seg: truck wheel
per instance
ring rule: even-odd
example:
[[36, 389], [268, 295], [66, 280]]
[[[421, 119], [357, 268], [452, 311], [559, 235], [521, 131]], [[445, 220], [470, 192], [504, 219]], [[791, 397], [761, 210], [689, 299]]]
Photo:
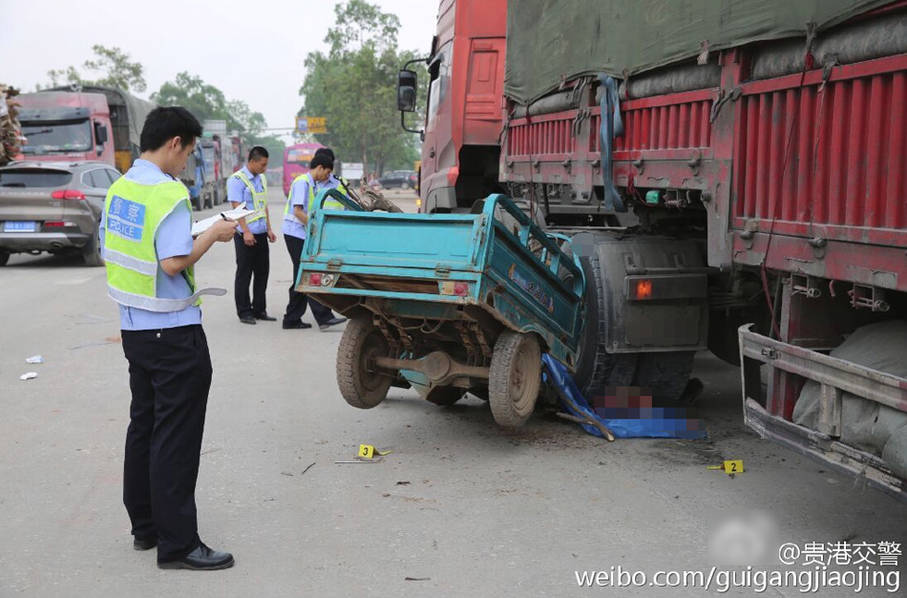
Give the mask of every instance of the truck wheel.
[[690, 379], [695, 353], [694, 351], [674, 351], [676, 352], [648, 353], [640, 355], [636, 379], [636, 386], [648, 388], [652, 391], [653, 400], [661, 404], [674, 403], [680, 399]]
[[425, 397], [426, 400], [438, 406], [451, 406], [461, 399], [466, 394], [464, 389], [452, 386], [441, 386], [431, 389]]
[[81, 250], [83, 262], [86, 266], [95, 267], [104, 265], [104, 261], [101, 255], [99, 241], [97, 237], [97, 229], [89, 240]]
[[534, 335], [505, 331], [499, 337], [494, 346], [490, 368], [489, 389], [489, 402], [493, 416], [497, 424], [505, 428], [516, 428], [522, 426], [533, 412], [539, 391], [541, 371], [541, 352], [538, 340]]
[[0, 250], [0, 267], [5, 266], [8, 262], [11, 254], [7, 251]]
[[606, 317], [608, 306], [606, 298], [602, 296], [603, 284], [598, 256], [593, 255], [588, 257], [579, 257], [587, 283], [584, 324], [576, 372], [574, 378], [584, 397], [590, 400], [594, 397], [604, 395], [608, 386], [632, 386], [637, 368], [638, 354], [612, 354], [607, 351], [603, 340], [606, 335]]
[[372, 322], [370, 318], [354, 318], [347, 323], [339, 344], [336, 365], [337, 380], [341, 394], [349, 405], [362, 409], [373, 408], [384, 400], [395, 377], [387, 373], [376, 371], [372, 361], [377, 357], [389, 355], [389, 348], [386, 340], [381, 332]]

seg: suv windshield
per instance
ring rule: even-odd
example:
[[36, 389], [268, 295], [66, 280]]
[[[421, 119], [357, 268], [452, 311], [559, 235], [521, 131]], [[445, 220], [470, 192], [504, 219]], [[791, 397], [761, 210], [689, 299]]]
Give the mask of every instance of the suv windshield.
[[47, 122], [35, 121], [22, 123], [22, 131], [27, 140], [27, 144], [22, 146], [22, 154], [44, 154], [58, 152], [89, 151], [92, 147], [92, 137], [90, 124], [88, 119], [74, 122]]
[[8, 169], [0, 170], [0, 187], [59, 187], [67, 185], [72, 179], [72, 174], [66, 171], [46, 169], [31, 168], [27, 169]]

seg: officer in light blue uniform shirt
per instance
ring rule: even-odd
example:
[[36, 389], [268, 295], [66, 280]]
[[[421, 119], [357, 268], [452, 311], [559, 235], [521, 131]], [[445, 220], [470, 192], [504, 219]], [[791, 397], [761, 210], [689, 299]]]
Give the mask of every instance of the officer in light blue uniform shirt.
[[[201, 307], [193, 305], [179, 311], [169, 312], [155, 312], [119, 304], [121, 330], [145, 330], [169, 328], [201, 324]], [[178, 256], [188, 255], [192, 252], [193, 240], [188, 232], [192, 225], [191, 210], [186, 204], [181, 204], [159, 224], [155, 245], [160, 260]], [[176, 179], [166, 174], [156, 165], [148, 160], [137, 159], [124, 176], [129, 180], [145, 185], [152, 185]], [[158, 263], [157, 274], [157, 295], [163, 298], [183, 298], [192, 294], [187, 281], [181, 273], [172, 276], [163, 271]], [[102, 254], [106, 227], [106, 209], [102, 214], [102, 218], [99, 232]]]
[[300, 259], [304, 246], [308, 221], [308, 205], [310, 190], [316, 194], [327, 187], [333, 166], [333, 153], [324, 153], [325, 147], [318, 150], [310, 163], [309, 172], [296, 178], [291, 186], [287, 207], [285, 212], [282, 230], [293, 267], [293, 277], [289, 291], [289, 299], [282, 325], [284, 329], [301, 329], [310, 328], [311, 324], [301, 321], [307, 306], [311, 307], [313, 315], [321, 330], [345, 322], [345, 318], [336, 317], [331, 310], [315, 300], [295, 290], [300, 268]]
[[[234, 241], [237, 265], [234, 284], [234, 292], [237, 314], [243, 324], [257, 324], [256, 320], [275, 321], [266, 311], [266, 292], [269, 273], [269, 243], [276, 242], [276, 236], [272, 231], [266, 202], [267, 188], [265, 177], [269, 156], [266, 147], [256, 146], [249, 151], [247, 164], [228, 179], [227, 186], [228, 199], [234, 208], [241, 207], [255, 212], [239, 221]], [[251, 299], [249, 293], [250, 281], [254, 287]]]
[[[233, 566], [232, 554], [211, 549], [199, 538], [195, 493], [212, 366], [207, 341], [201, 325], [201, 311], [193, 297], [214, 291], [208, 288], [194, 293], [194, 265], [217, 242], [227, 242], [234, 236], [235, 222], [219, 220], [193, 240], [188, 189], [172, 182], [184, 168], [202, 128], [198, 120], [182, 107], [157, 107], [147, 115], [140, 137], [141, 156], [127, 173], [110, 188], [100, 227], [100, 241], [106, 261], [108, 293], [118, 304], [123, 352], [129, 364], [130, 422], [126, 434], [122, 498], [132, 525], [133, 547], [138, 550], [157, 548], [157, 564], [164, 569], [215, 570]], [[133, 222], [124, 225], [115, 205], [126, 203], [137, 205]], [[153, 248], [154, 262], [142, 258]], [[124, 230], [136, 231], [138, 236], [123, 236]], [[154, 276], [154, 289], [147, 289]]]

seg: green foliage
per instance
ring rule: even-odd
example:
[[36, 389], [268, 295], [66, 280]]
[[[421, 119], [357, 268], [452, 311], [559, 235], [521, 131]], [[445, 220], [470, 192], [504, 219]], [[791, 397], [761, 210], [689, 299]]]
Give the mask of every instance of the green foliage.
[[[368, 169], [410, 168], [419, 155], [418, 136], [403, 131], [400, 125], [400, 115], [396, 108], [396, 84], [397, 72], [407, 60], [413, 58], [413, 52], [399, 52], [397, 48], [398, 18], [363, 0], [349, 0], [335, 6], [335, 25], [328, 30], [325, 40], [330, 46], [328, 53], [311, 52], [305, 60], [306, 75], [299, 94], [304, 96], [304, 106], [298, 114], [326, 118], [328, 133], [315, 135], [318, 142], [331, 147], [342, 161], [364, 163]], [[423, 65], [419, 65], [420, 78], [423, 83], [428, 79]]]
[[54, 87], [68, 84], [73, 86], [86, 85], [94, 85], [112, 87], [128, 91], [144, 92], [147, 87], [144, 77], [144, 68], [142, 64], [130, 61], [130, 56], [117, 47], [108, 48], [96, 43], [92, 48], [96, 58], [87, 60], [83, 64], [84, 69], [98, 72], [101, 76], [94, 78], [83, 77], [76, 68], [72, 65], [63, 69], [51, 69], [47, 74], [50, 82], [49, 87]]
[[165, 82], [158, 91], [151, 95], [151, 100], [161, 105], [178, 105], [186, 108], [201, 121], [209, 119], [226, 120], [228, 130], [235, 130], [240, 132], [247, 142], [260, 135], [266, 127], [265, 117], [259, 112], [255, 112], [242, 100], [228, 100], [220, 89], [203, 81], [199, 76], [182, 72], [177, 74], [173, 81]]

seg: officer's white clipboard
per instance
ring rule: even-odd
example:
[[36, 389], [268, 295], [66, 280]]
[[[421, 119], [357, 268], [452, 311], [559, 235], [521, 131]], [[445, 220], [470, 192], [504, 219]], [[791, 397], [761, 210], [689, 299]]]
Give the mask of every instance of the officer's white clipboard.
[[242, 207], [237, 208], [219, 213], [212, 216], [196, 222], [192, 225], [191, 231], [191, 235], [195, 237], [201, 234], [210, 228], [217, 221], [225, 219], [235, 221], [256, 213], [254, 210], [249, 210]]

